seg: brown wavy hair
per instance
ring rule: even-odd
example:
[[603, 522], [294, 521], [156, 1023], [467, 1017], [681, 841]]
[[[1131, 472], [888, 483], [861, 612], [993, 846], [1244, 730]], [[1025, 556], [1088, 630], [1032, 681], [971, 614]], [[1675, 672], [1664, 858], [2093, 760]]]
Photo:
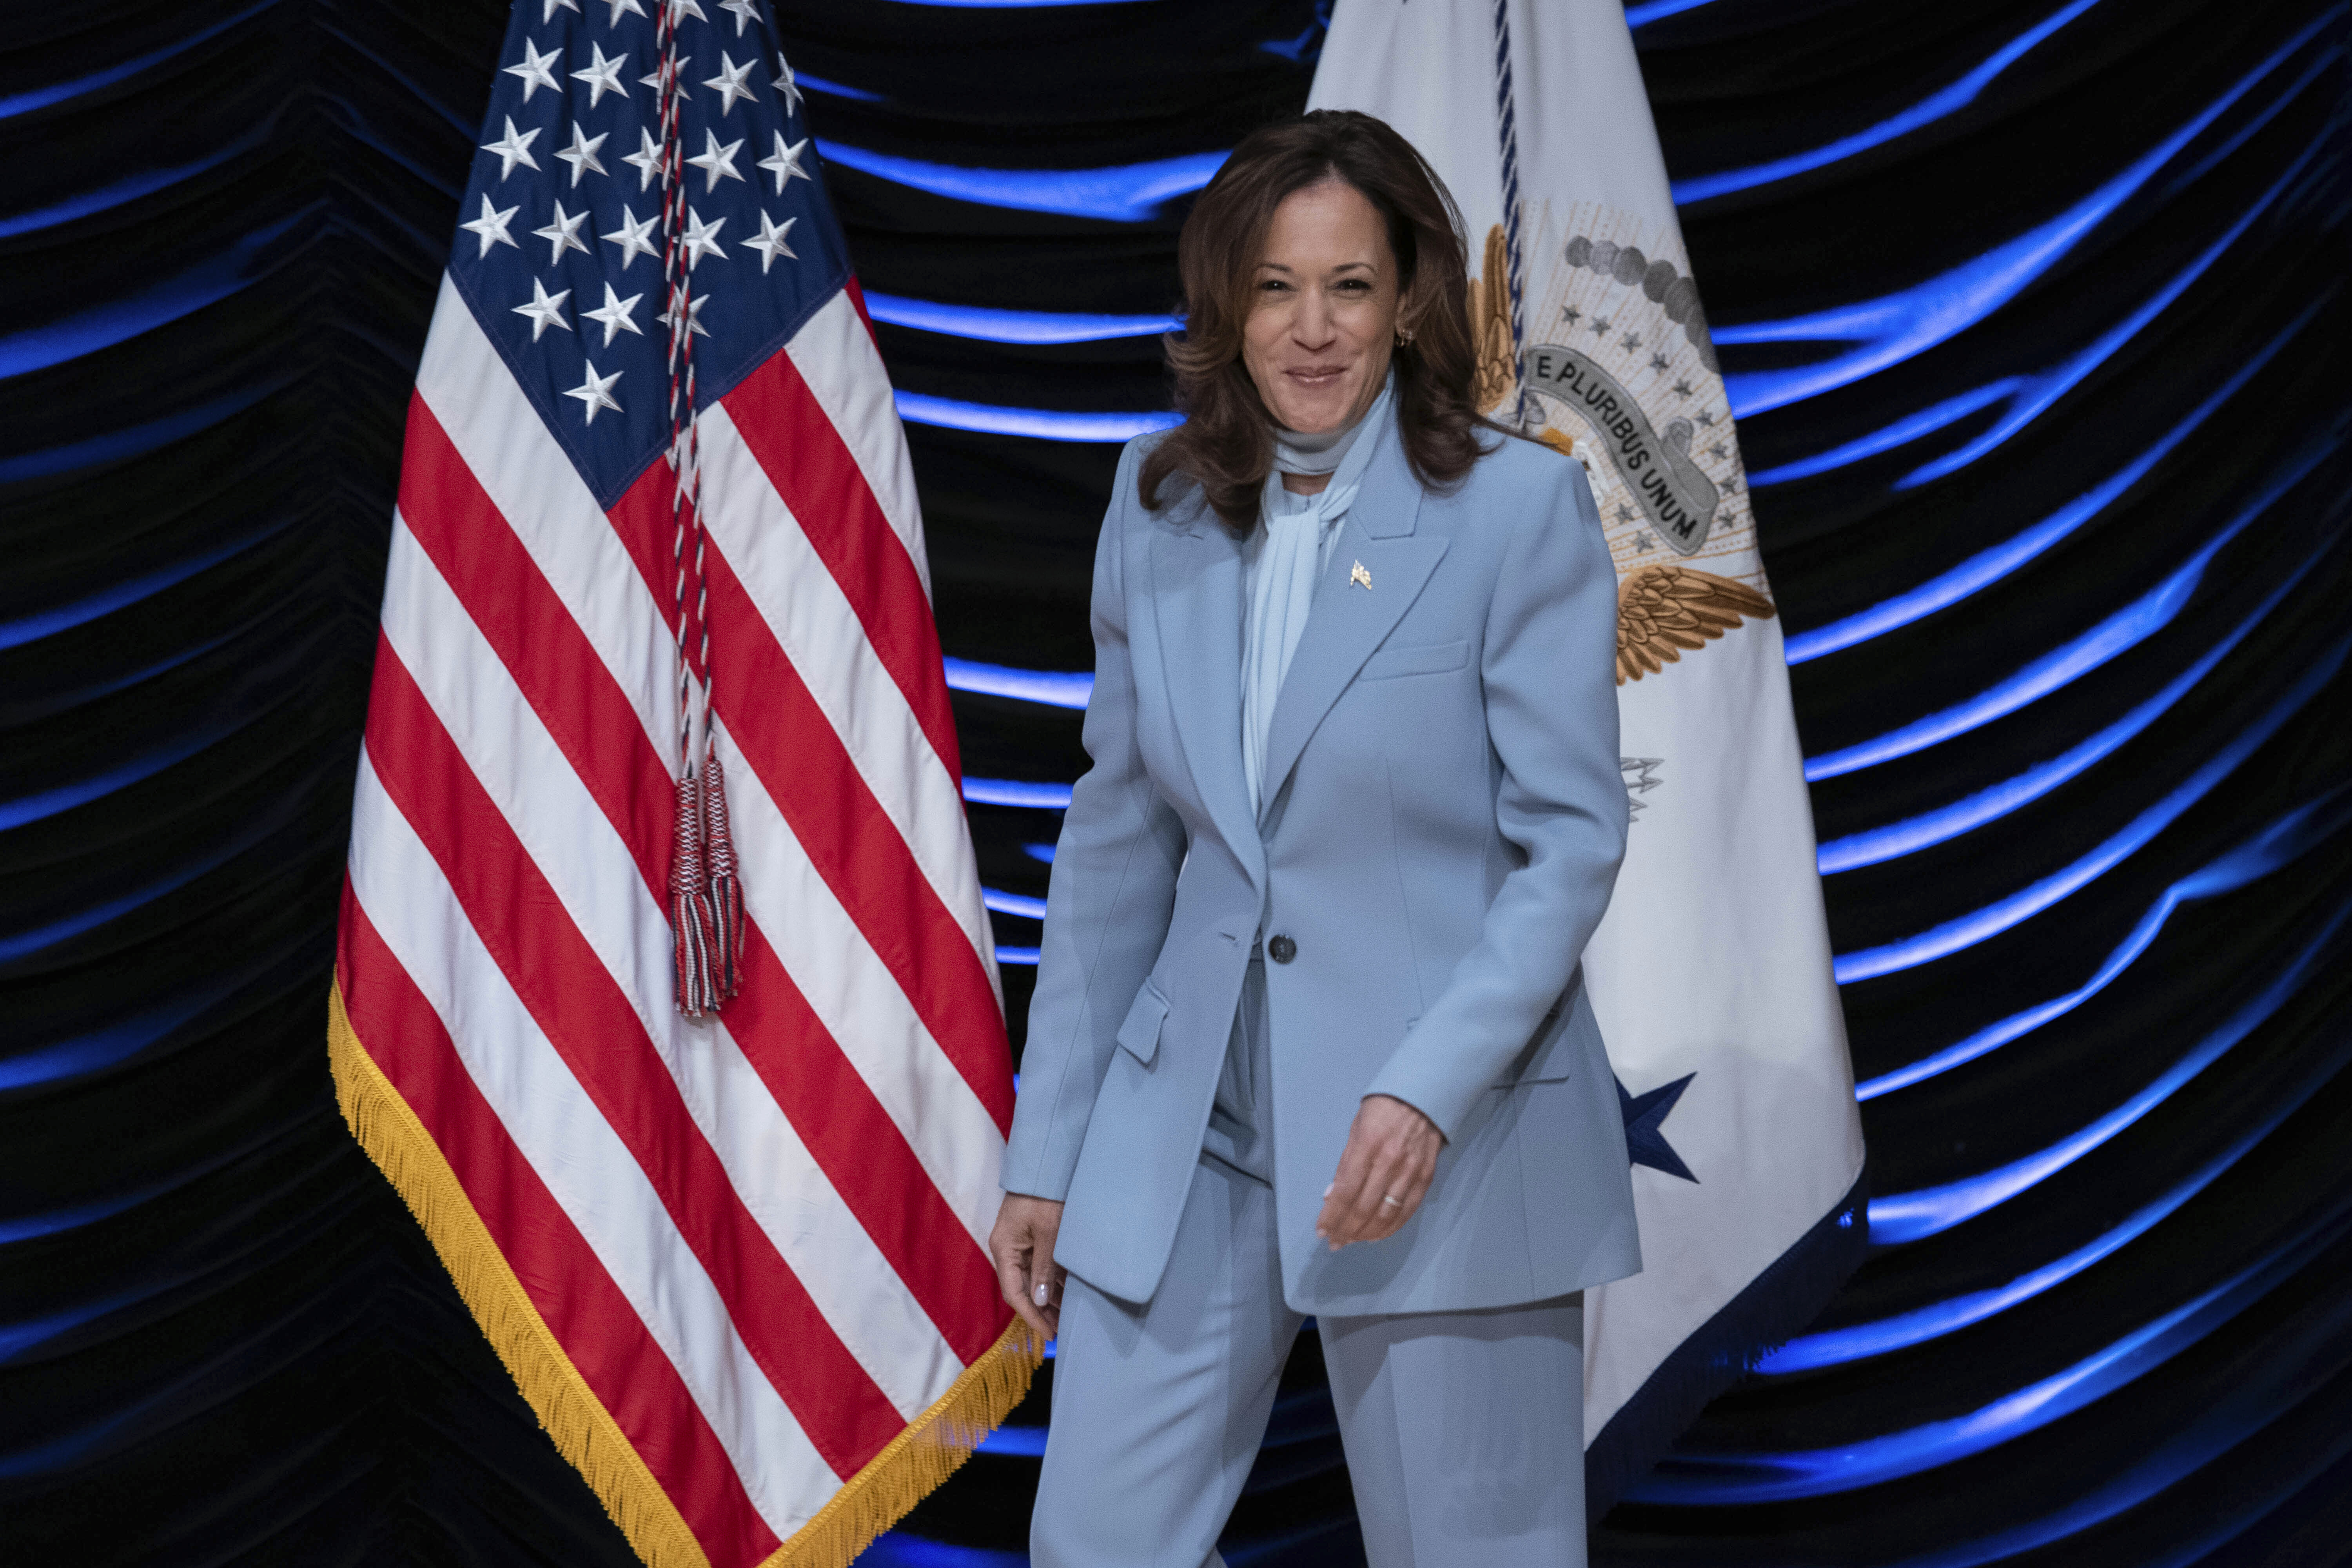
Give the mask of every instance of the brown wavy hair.
[[1174, 475], [1198, 483], [1221, 518], [1239, 534], [1255, 524], [1259, 492], [1273, 464], [1273, 421], [1243, 361], [1244, 331], [1255, 300], [1254, 280], [1274, 211], [1286, 196], [1336, 176], [1365, 196], [1382, 217], [1400, 272], [1399, 325], [1413, 338], [1393, 351], [1395, 411], [1410, 467], [1425, 486], [1442, 489], [1463, 479], [1483, 451], [1474, 432], [1483, 424], [1473, 401], [1477, 359], [1466, 311], [1466, 261], [1457, 207], [1432, 168], [1407, 140], [1377, 118], [1351, 110], [1318, 110], [1254, 131], [1237, 146], [1198, 200], [1179, 236], [1179, 266], [1187, 321], [1163, 341], [1182, 423], [1152, 448], [1142, 464], [1139, 493], [1148, 510], [1160, 508], [1162, 486]]

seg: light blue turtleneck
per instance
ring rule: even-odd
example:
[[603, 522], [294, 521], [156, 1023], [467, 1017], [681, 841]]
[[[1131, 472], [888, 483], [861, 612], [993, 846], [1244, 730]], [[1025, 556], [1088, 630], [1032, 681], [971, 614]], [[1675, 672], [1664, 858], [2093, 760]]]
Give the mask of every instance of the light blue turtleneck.
[[[1339, 521], [1356, 497], [1362, 474], [1387, 431], [1393, 388], [1393, 372], [1376, 400], [1354, 424], [1330, 435], [1307, 437], [1277, 428], [1276, 463], [1262, 491], [1260, 524], [1244, 543], [1244, 611], [1242, 682], [1242, 753], [1252, 808], [1260, 810], [1265, 746], [1279, 689], [1307, 624], [1316, 584], [1328, 562]], [[1325, 490], [1311, 496], [1292, 493], [1281, 484], [1285, 472], [1331, 473]]]

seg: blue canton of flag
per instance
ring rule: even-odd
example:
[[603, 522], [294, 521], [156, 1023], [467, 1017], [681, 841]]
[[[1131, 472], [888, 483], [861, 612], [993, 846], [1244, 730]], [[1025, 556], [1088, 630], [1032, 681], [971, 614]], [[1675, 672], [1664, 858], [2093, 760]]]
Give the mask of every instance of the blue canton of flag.
[[[485, 125], [500, 132], [477, 152], [448, 272], [516, 378], [577, 465], [600, 505], [609, 508], [670, 441], [659, 72], [655, 0], [520, 0]], [[677, 29], [688, 267], [698, 407], [708, 407], [785, 343], [849, 279], [847, 248], [824, 199], [816, 152], [802, 114], [802, 98], [771, 19], [757, 0], [714, 0], [715, 22], [698, 0], [670, 0]]]

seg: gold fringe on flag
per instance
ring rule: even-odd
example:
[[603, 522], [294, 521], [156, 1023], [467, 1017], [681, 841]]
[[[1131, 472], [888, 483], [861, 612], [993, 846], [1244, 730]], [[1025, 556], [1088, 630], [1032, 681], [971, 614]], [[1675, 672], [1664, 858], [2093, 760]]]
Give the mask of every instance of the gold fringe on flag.
[[[707, 1554], [668, 1497], [541, 1317], [442, 1153], [414, 1111], [368, 1054], [351, 1026], [338, 984], [329, 997], [329, 1055], [338, 1101], [355, 1137], [405, 1202], [448, 1269], [463, 1300], [560, 1451], [580, 1470], [647, 1568], [710, 1568]], [[1044, 1349], [1017, 1318], [943, 1395], [843, 1486], [824, 1506], [761, 1564], [760, 1568], [842, 1568], [954, 1472], [1026, 1394]]]

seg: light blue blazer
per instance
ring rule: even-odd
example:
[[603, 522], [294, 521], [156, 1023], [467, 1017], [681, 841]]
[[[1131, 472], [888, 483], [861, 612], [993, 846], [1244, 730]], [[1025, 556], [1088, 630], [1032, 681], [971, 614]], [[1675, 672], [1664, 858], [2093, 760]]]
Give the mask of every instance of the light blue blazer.
[[[1004, 1189], [1066, 1202], [1055, 1260], [1108, 1295], [1141, 1303], [1157, 1290], [1198, 1159], [1253, 942], [1288, 936], [1296, 956], [1265, 965], [1272, 1061], [1276, 1204], [1285, 1294], [1294, 1310], [1339, 1315], [1472, 1310], [1545, 1300], [1640, 1268], [1619, 1097], [1578, 966], [1611, 894], [1629, 818], [1617, 748], [1614, 572], [1580, 465], [1538, 444], [1486, 435], [1493, 448], [1450, 494], [1423, 489], [1390, 427], [1347, 515], [1276, 706], [1265, 761], [1264, 813], [1253, 819], [1240, 756], [1243, 553], [1194, 485], [1152, 513], [1136, 493], [1145, 436], [1126, 447], [1098, 545], [1091, 605], [1097, 668], [1083, 737], [1093, 766], [1076, 784], [1055, 853]], [[1427, 1113], [1447, 1138], [1423, 1206], [1393, 1237], [1330, 1253], [1313, 1228], [1362, 1096], [1390, 1094]]]

